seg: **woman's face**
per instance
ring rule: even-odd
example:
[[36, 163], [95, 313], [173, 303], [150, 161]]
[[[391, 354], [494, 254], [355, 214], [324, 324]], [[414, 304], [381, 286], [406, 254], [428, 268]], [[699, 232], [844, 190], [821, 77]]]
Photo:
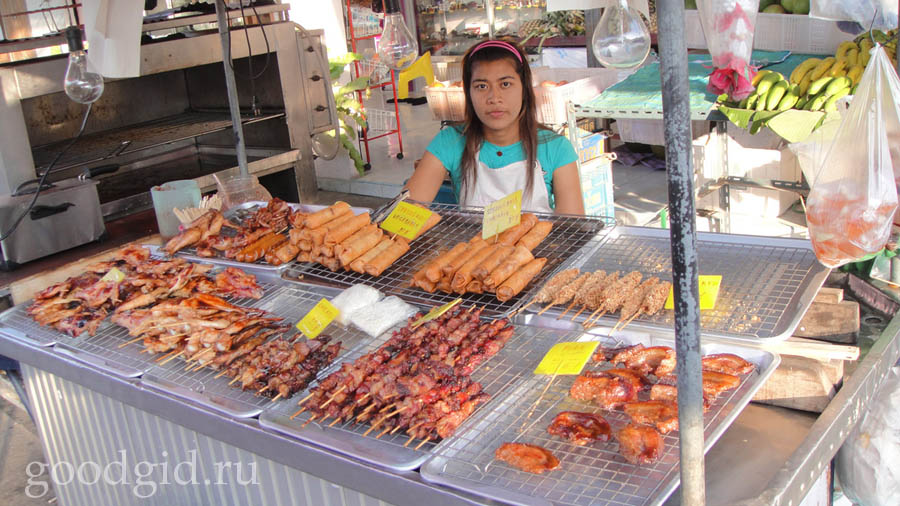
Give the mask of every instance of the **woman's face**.
[[518, 120], [522, 105], [523, 91], [521, 80], [511, 59], [504, 58], [496, 61], [474, 63], [472, 67], [472, 78], [470, 86], [470, 97], [476, 114], [485, 127], [486, 133], [502, 133], [518, 128]]

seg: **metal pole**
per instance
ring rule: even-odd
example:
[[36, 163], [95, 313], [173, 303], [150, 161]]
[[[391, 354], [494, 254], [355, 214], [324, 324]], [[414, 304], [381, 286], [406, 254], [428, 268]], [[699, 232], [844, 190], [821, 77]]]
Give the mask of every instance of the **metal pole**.
[[658, 0], [659, 43], [669, 200], [671, 249], [675, 307], [675, 318], [681, 485], [681, 504], [694, 506], [705, 505], [704, 450], [699, 311], [699, 299], [694, 200], [687, 51], [684, 36], [684, 0]]
[[[230, 110], [236, 147], [236, 152], [241, 176], [249, 176], [244, 137], [242, 127], [239, 103], [234, 72], [232, 66], [230, 36], [227, 17], [227, 9], [223, 0], [215, 0], [218, 29], [221, 40], [224, 70]], [[252, 57], [252, 54], [247, 56]]]

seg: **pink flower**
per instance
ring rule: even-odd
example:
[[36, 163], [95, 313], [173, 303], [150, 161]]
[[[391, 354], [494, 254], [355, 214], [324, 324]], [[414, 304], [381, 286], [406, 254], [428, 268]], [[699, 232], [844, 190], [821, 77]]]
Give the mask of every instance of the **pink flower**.
[[713, 63], [717, 68], [710, 75], [707, 91], [717, 95], [726, 94], [733, 100], [741, 100], [751, 94], [755, 88], [750, 81], [756, 72], [744, 59], [735, 56], [729, 52], [714, 56]]

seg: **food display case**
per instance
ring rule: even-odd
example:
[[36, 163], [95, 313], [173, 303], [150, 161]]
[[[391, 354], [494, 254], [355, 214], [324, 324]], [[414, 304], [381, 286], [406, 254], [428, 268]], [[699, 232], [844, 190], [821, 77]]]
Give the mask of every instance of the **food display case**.
[[509, 36], [517, 38], [522, 37], [521, 29], [528, 23], [539, 20], [545, 12], [546, 4], [545, 0], [416, 0], [416, 21], [420, 52], [431, 51], [433, 56], [460, 56], [475, 42], [488, 38], [491, 34], [495, 37]]

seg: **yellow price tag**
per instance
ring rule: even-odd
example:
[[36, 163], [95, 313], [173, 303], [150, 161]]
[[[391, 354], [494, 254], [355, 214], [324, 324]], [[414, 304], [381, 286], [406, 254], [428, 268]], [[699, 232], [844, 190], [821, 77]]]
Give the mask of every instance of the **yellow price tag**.
[[463, 300], [458, 298], [453, 301], [442, 306], [432, 309], [425, 315], [415, 322], [413, 323], [412, 328], [414, 329], [421, 325], [439, 317], [458, 304]]
[[323, 298], [317, 303], [315, 307], [296, 324], [297, 329], [303, 333], [307, 338], [312, 339], [316, 338], [340, 313], [339, 309], [329, 302], [327, 299]]
[[586, 363], [591, 358], [599, 343], [598, 341], [588, 341], [584, 342], [568, 342], [555, 344], [547, 353], [534, 371], [534, 374], [575, 375], [580, 374]]
[[[722, 278], [722, 275], [700, 275], [698, 278], [700, 299], [699, 304], [701, 310], [713, 309], [716, 303]], [[674, 309], [674, 286], [670, 291], [665, 304], [665, 309]]]
[[126, 278], [125, 274], [121, 272], [117, 267], [112, 267], [101, 279], [101, 281], [110, 281], [118, 283], [122, 282]]
[[388, 232], [396, 234], [409, 240], [415, 239], [422, 228], [432, 214], [430, 210], [405, 202], [401, 201], [381, 224], [381, 227]]
[[491, 203], [484, 208], [482, 238], [487, 239], [500, 233], [509, 228], [520, 224], [521, 212], [522, 191], [518, 190], [508, 195]]

